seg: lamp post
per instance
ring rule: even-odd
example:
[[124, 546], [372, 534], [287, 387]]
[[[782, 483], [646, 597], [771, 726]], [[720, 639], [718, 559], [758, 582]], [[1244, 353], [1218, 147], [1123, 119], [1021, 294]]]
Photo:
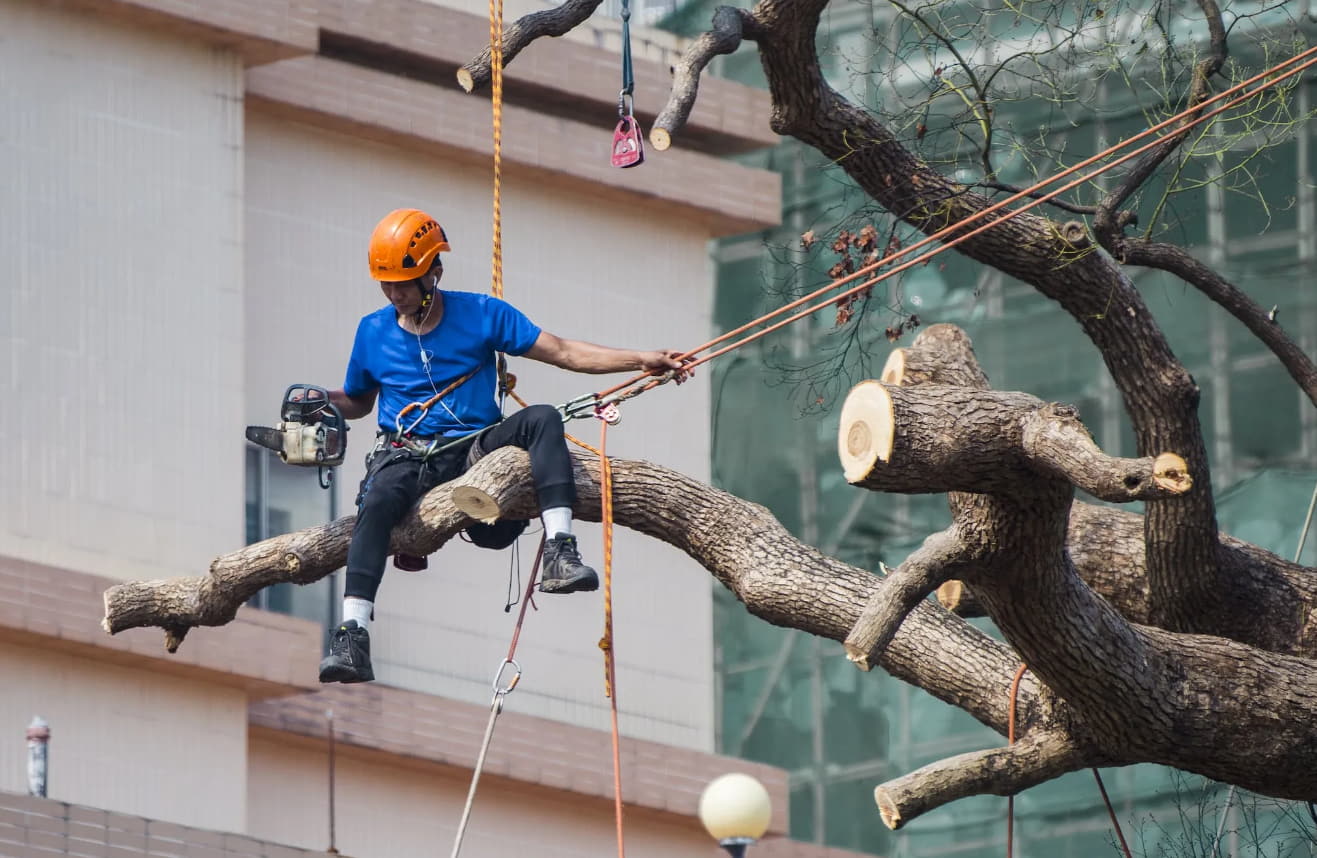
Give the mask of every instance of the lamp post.
[[706, 828], [732, 858], [743, 858], [747, 847], [761, 837], [768, 828], [771, 816], [771, 805], [768, 793], [764, 786], [752, 776], [740, 773], [728, 773], [710, 782], [701, 795], [699, 806], [699, 817]]
[[39, 716], [35, 716], [26, 731], [28, 750], [28, 767], [29, 795], [46, 798], [47, 788], [48, 745], [51, 732], [48, 723]]

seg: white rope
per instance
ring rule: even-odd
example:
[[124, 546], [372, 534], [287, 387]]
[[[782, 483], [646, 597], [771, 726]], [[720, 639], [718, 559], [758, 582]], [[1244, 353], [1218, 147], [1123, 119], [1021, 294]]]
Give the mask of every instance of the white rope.
[[[520, 665], [510, 659], [504, 659], [501, 663], [494, 679], [494, 694], [491, 704], [491, 710], [473, 774], [466, 801], [456, 834], [450, 858], [458, 858], [466, 829], [470, 818], [479, 781], [483, 768], [497, 717], [501, 713], [504, 699], [515, 687], [521, 675]], [[505, 669], [510, 666], [515, 670], [507, 686], [499, 686]]]

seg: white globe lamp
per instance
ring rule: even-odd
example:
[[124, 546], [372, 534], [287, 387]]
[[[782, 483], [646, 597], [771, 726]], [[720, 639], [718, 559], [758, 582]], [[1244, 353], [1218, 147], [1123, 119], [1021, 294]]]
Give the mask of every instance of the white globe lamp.
[[742, 773], [731, 773], [718, 777], [707, 785], [701, 796], [699, 804], [699, 816], [706, 829], [733, 858], [743, 858], [747, 847], [763, 836], [770, 824], [771, 806], [769, 795], [763, 784], [753, 777]]

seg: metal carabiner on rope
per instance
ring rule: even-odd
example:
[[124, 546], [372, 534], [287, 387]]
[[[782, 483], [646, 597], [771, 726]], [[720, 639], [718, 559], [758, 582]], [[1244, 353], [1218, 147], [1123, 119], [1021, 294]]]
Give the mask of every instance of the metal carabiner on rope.
[[589, 393], [574, 398], [558, 406], [557, 410], [561, 413], [564, 424], [570, 420], [589, 416], [593, 416], [594, 410], [599, 403], [598, 397], [593, 393]]
[[[523, 674], [520, 665], [513, 659], [505, 658], [498, 667], [493, 680], [492, 687], [494, 694], [494, 705], [501, 709], [504, 698], [514, 690]], [[505, 672], [509, 666], [514, 670], [506, 685], [501, 685]]]
[[[411, 434], [413, 430], [423, 422], [430, 410], [428, 405], [420, 402], [411, 402], [399, 412], [395, 421], [395, 427], [400, 437]], [[417, 418], [404, 428], [402, 424], [403, 417], [414, 408], [419, 411]]]

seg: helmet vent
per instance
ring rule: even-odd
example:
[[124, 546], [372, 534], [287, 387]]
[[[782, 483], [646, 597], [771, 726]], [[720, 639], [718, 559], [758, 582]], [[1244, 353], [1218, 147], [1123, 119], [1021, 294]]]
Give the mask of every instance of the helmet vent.
[[414, 259], [410, 254], [405, 254], [402, 260], [402, 267], [407, 268], [411, 268], [416, 267], [416, 263]]

